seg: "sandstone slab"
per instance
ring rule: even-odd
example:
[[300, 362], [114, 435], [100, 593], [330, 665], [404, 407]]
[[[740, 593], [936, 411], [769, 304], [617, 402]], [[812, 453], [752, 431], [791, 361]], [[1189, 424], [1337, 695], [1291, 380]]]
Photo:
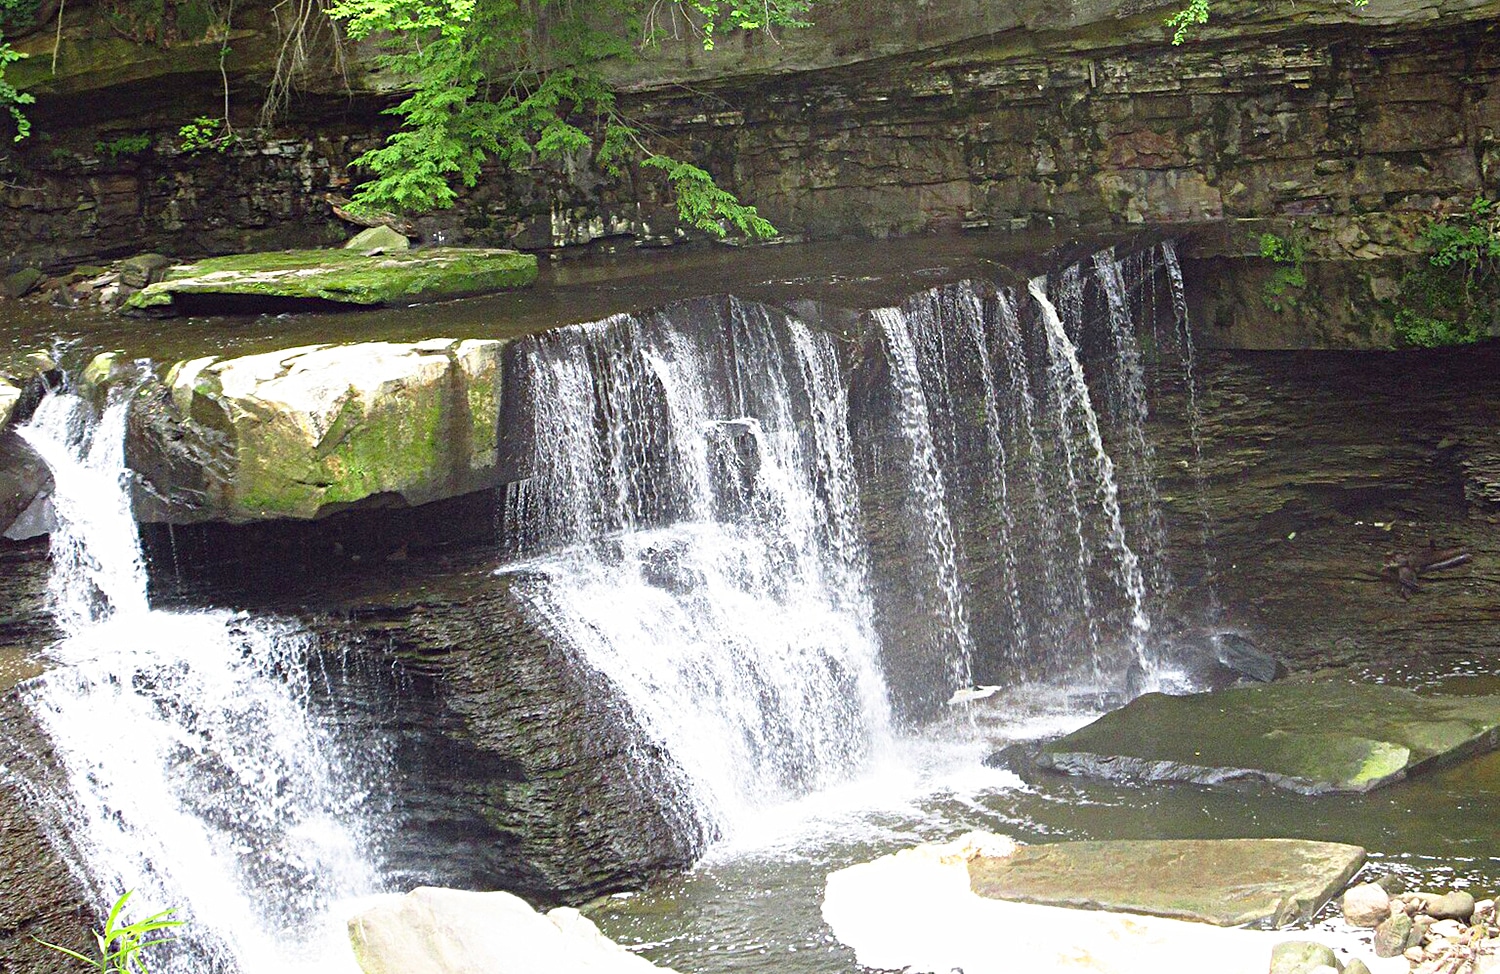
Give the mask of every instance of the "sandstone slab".
[[499, 377], [502, 341], [434, 339], [411, 344], [377, 342], [338, 346], [309, 346], [231, 359], [205, 358], [178, 363], [169, 371], [157, 409], [165, 415], [136, 452], [146, 466], [153, 449], [193, 469], [201, 480], [189, 489], [198, 517], [242, 522], [272, 518], [311, 518], [362, 503], [409, 507], [494, 486], [497, 458]]
[[1177, 697], [1151, 693], [1042, 748], [1036, 762], [1047, 769], [1114, 780], [1186, 782], [1211, 785], [1243, 780], [1262, 781], [1303, 794], [1363, 793], [1428, 769], [1494, 749], [1500, 741], [1500, 696], [1424, 696], [1382, 684], [1324, 683], [1280, 683]]
[[172, 312], [194, 302], [231, 301], [242, 310], [252, 307], [257, 298], [273, 309], [290, 300], [312, 300], [355, 306], [426, 302], [481, 294], [531, 285], [537, 274], [536, 257], [510, 250], [453, 247], [368, 255], [356, 250], [297, 250], [211, 258], [170, 268], [163, 279], [130, 296], [125, 305], [126, 310]]
[[[968, 974], [1181, 974], [1266, 974], [1275, 944], [1299, 938], [1295, 933], [1223, 927], [1157, 916], [1074, 909], [986, 898], [972, 890], [968, 865], [975, 853], [965, 838], [943, 846], [921, 846], [840, 870], [829, 875], [821, 912], [836, 938], [854, 951], [858, 962], [869, 968], [945, 974], [958, 969]], [[1337, 948], [1367, 950], [1350, 934], [1332, 933], [1320, 938]], [[1397, 968], [1371, 966], [1382, 973]]]
[[663, 970], [606, 938], [591, 921], [572, 908], [559, 908], [542, 915], [517, 896], [504, 892], [472, 892], [423, 886], [390, 903], [379, 905], [349, 920], [348, 929], [355, 955], [364, 974], [556, 974], [560, 972], [588, 972], [592, 974], [639, 974]]
[[996, 858], [977, 856], [968, 863], [972, 888], [979, 896], [1046, 905], [1153, 915], [1230, 926], [1267, 925], [1275, 927], [1310, 916], [1341, 890], [1364, 862], [1366, 852], [1357, 846], [1289, 839], [1225, 839], [1221, 840], [1141, 840], [1069, 842], [1019, 847], [1012, 855]]

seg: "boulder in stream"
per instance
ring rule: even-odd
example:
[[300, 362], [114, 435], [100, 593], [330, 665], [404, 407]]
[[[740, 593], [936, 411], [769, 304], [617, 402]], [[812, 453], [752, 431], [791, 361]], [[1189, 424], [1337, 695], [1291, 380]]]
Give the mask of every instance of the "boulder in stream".
[[596, 974], [639, 974], [664, 970], [611, 941], [575, 909], [561, 907], [542, 915], [517, 896], [504, 892], [473, 892], [424, 886], [351, 918], [347, 926], [356, 958], [365, 974], [552, 974], [587, 971]]
[[1365, 861], [1365, 850], [1351, 845], [1290, 839], [1225, 839], [1217, 840], [1138, 840], [1066, 842], [1021, 847], [1006, 857], [977, 856], [969, 861], [970, 885], [979, 896], [1046, 905], [1145, 914], [1231, 926], [1266, 925], [1277, 927], [1309, 918], [1347, 883]]
[[1281, 682], [1178, 697], [1150, 693], [1041, 749], [1036, 764], [1051, 770], [1112, 780], [1186, 782], [1211, 785], [1237, 781], [1263, 781], [1301, 794], [1364, 793], [1416, 773], [1494, 749], [1500, 741], [1500, 696], [1421, 696], [1406, 690], [1382, 685], [1340, 682]]
[[531, 285], [537, 276], [536, 257], [511, 250], [441, 247], [373, 255], [353, 249], [301, 250], [216, 257], [170, 268], [161, 280], [132, 295], [125, 303], [126, 310], [195, 314], [199, 309], [244, 312], [285, 310], [300, 301], [350, 306], [417, 303], [483, 294]]

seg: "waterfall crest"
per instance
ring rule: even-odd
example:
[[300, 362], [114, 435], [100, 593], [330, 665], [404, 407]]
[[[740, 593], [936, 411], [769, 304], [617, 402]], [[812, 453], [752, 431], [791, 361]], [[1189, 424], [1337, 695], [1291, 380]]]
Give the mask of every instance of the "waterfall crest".
[[831, 336], [765, 308], [732, 300], [679, 315], [625, 316], [527, 338], [514, 384], [532, 417], [535, 447], [524, 461], [530, 477], [514, 503], [526, 510], [513, 543], [535, 556], [505, 567], [540, 627], [555, 634], [589, 667], [606, 677], [641, 733], [641, 761], [659, 754], [693, 800], [688, 815], [706, 840], [730, 833], [759, 807], [828, 785], [859, 767], [890, 734], [889, 712], [869, 606], [843, 374]]

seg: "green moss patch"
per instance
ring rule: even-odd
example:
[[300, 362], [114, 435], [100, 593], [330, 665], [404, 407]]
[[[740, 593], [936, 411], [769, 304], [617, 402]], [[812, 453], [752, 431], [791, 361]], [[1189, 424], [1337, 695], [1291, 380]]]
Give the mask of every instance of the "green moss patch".
[[507, 249], [431, 248], [414, 251], [371, 256], [348, 250], [298, 250], [212, 258], [171, 268], [164, 279], [129, 298], [125, 307], [137, 310], [170, 310], [181, 296], [243, 298], [262, 297], [269, 301], [312, 300], [359, 306], [430, 301], [481, 294], [531, 285], [537, 276], [536, 257]]
[[1500, 741], [1500, 697], [1428, 697], [1385, 685], [1332, 683], [1282, 683], [1179, 697], [1149, 694], [1042, 749], [1037, 763], [1055, 770], [1116, 780], [1173, 781], [1213, 784], [1258, 779], [1303, 794], [1366, 792], [1427, 768], [1493, 750]]

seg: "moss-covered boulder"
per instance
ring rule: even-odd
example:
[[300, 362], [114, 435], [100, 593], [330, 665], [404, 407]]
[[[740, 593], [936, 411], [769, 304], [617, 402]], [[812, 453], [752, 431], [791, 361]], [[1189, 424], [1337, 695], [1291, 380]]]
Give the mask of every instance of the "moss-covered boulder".
[[1423, 696], [1390, 686], [1336, 682], [1283, 683], [1177, 697], [1149, 693], [1074, 733], [1043, 746], [1037, 760], [1043, 768], [1116, 780], [1169, 781], [1215, 784], [1257, 779], [1303, 794], [1366, 792], [1431, 767], [1494, 749], [1500, 741], [1500, 696]]
[[312, 518], [356, 505], [415, 505], [495, 486], [501, 341], [434, 339], [412, 344], [368, 343], [339, 346], [311, 346], [231, 359], [203, 358], [175, 364], [154, 401], [142, 403], [130, 446], [132, 464], [142, 473], [147, 493], [168, 505], [171, 520], [224, 520], [238, 522], [280, 518]]
[[252, 311], [259, 304], [272, 311], [298, 300], [358, 306], [424, 302], [481, 294], [531, 285], [537, 275], [536, 257], [510, 250], [447, 247], [371, 255], [347, 249], [298, 250], [216, 257], [170, 268], [162, 279], [131, 296], [124, 305], [127, 310], [167, 313], [219, 304]]

